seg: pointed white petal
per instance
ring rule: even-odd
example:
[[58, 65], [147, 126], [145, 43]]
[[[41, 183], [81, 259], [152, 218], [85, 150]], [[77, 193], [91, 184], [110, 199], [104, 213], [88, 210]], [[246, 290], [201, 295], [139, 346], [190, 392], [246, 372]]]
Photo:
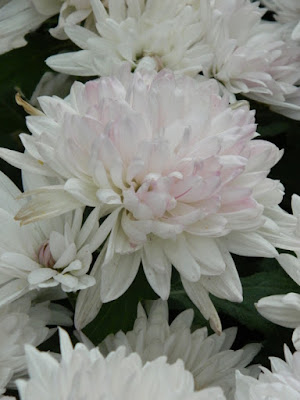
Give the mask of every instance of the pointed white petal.
[[91, 272], [90, 271], [90, 276], [94, 277], [96, 281], [95, 285], [86, 289], [81, 290], [78, 295], [75, 308], [75, 312], [74, 323], [77, 330], [81, 330], [95, 318], [101, 308], [102, 304], [100, 295], [101, 273], [101, 266], [104, 260], [106, 249], [106, 245], [104, 247], [96, 260]]
[[133, 281], [137, 273], [140, 264], [141, 258], [141, 251], [135, 251], [137, 252], [127, 255], [123, 255], [115, 254], [111, 261], [106, 264], [102, 265], [101, 286], [101, 298], [104, 303], [114, 300], [122, 295], [126, 291]]
[[149, 259], [145, 252], [146, 251], [142, 251], [142, 262], [144, 271], [147, 279], [149, 283], [153, 289], [163, 300], [167, 300], [169, 296], [170, 291], [171, 273], [172, 267], [170, 262], [166, 258], [164, 254], [163, 255], [164, 257], [161, 262], [161, 266], [162, 264], [164, 269], [163, 271], [159, 271], [153, 268], [152, 265], [151, 258]]
[[182, 283], [185, 290], [192, 301], [197, 307], [204, 317], [205, 319], [209, 320], [211, 326], [214, 331], [219, 334], [222, 332], [222, 326], [217, 312], [212, 302], [209, 297], [207, 290], [202, 285], [200, 280], [197, 282], [191, 282], [182, 277], [181, 276]]
[[221, 240], [225, 243], [229, 251], [235, 254], [240, 255], [254, 257], [267, 257], [272, 258], [277, 256], [278, 254], [276, 250], [273, 245], [259, 234], [254, 232], [232, 232], [226, 236]]
[[229, 252], [224, 244], [220, 238], [218, 242], [220, 249], [222, 252], [224, 260], [226, 264], [226, 268], [224, 272], [217, 276], [204, 276], [200, 279], [203, 285], [209, 292], [218, 297], [221, 298], [236, 302], [242, 302], [243, 298], [242, 291], [242, 287], [236, 267], [234, 262]]

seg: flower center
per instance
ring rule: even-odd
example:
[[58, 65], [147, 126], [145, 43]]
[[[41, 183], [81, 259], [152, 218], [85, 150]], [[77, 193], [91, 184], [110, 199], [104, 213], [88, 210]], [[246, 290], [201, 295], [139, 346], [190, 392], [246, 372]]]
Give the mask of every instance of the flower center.
[[156, 70], [157, 72], [164, 68], [164, 67], [163, 63], [161, 59], [158, 55], [154, 55], [149, 53], [150, 54], [144, 54], [140, 57], [137, 57], [137, 70], [142, 69], [152, 70]]
[[39, 263], [44, 266], [48, 268], [52, 268], [54, 266], [55, 262], [51, 253], [50, 248], [49, 240], [46, 240], [41, 246], [38, 252], [38, 255]]

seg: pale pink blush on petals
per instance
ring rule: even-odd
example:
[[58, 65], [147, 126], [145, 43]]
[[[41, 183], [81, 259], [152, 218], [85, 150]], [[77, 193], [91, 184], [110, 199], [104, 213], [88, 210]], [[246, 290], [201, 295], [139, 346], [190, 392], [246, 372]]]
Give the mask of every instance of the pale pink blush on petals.
[[[271, 143], [253, 139], [257, 137], [254, 113], [244, 101], [230, 107], [228, 97], [219, 97], [219, 89], [216, 81], [199, 82], [185, 76], [178, 77], [168, 70], [130, 72], [128, 66], [119, 71], [118, 75], [72, 86], [70, 95], [65, 101], [55, 97], [43, 97], [41, 103], [44, 117], [30, 117], [29, 127], [34, 133], [30, 140], [23, 139], [24, 145], [31, 148], [25, 153], [31, 163], [26, 163], [22, 154], [0, 151], [5, 159], [16, 165], [24, 164], [22, 169], [37, 173], [37, 163], [42, 164], [41, 175], [54, 176], [60, 185], [49, 185], [30, 192], [31, 199], [18, 213], [17, 218], [26, 223], [50, 217], [85, 205], [99, 209], [98, 217], [107, 217], [91, 239], [93, 251], [106, 242], [101, 258], [103, 262], [95, 267], [102, 272], [91, 272], [96, 276], [100, 299], [97, 305], [118, 298], [132, 283], [141, 262], [148, 280], [154, 291], [163, 299], [168, 299], [170, 288], [171, 264], [178, 270], [195, 302], [201, 310], [211, 310], [204, 313], [217, 331], [221, 331], [220, 321], [209, 297], [209, 293], [233, 301], [242, 301], [242, 288], [230, 252], [241, 255], [275, 257], [282, 240], [287, 248], [290, 242], [300, 249], [300, 245], [287, 234], [280, 236], [277, 221], [272, 221], [270, 211], [277, 207], [282, 198], [283, 188], [280, 183], [267, 178], [269, 171], [280, 159], [282, 152]], [[81, 305], [76, 321], [86, 321], [90, 319], [85, 313], [89, 311]], [[91, 289], [91, 296], [95, 297], [95, 289]], [[194, 288], [201, 288], [199, 295]], [[89, 296], [89, 289], [83, 296]]]

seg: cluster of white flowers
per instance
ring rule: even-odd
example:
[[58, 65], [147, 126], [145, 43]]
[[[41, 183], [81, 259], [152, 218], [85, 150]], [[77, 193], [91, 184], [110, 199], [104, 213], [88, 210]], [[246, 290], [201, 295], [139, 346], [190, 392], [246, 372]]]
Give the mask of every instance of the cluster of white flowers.
[[[0, 158], [21, 170], [23, 190], [19, 189], [6, 175], [0, 173], [0, 396], [17, 386], [21, 400], [139, 399], [201, 400], [300, 399], [300, 292], [261, 298], [256, 305], [258, 312], [274, 323], [295, 329], [292, 339], [297, 352], [293, 354], [285, 347], [286, 362], [271, 358], [271, 370], [250, 364], [261, 348], [261, 344], [251, 343], [238, 350], [231, 349], [237, 333], [236, 327], [223, 330], [221, 320], [210, 295], [235, 303], [243, 302], [242, 283], [232, 255], [271, 258], [278, 261], [285, 272], [300, 286], [300, 196], [292, 196], [292, 215], [279, 207], [285, 191], [282, 183], [268, 176], [284, 152], [272, 143], [261, 139], [256, 131], [255, 114], [246, 98], [268, 105], [270, 110], [300, 121], [300, 84], [299, 5], [294, 1], [266, 0], [261, 2], [275, 13], [275, 21], [264, 20], [266, 8], [251, 0], [0, 0], [0, 54], [25, 45], [25, 36], [51, 17], [58, 15], [57, 25], [48, 32], [59, 40], [71, 39], [81, 50], [54, 55], [46, 60], [49, 67], [65, 75], [46, 72], [27, 103], [18, 93], [16, 99], [29, 115], [25, 120], [30, 133], [19, 134], [25, 152], [0, 148]], [[134, 329], [110, 334], [96, 347], [82, 331], [101, 311], [102, 305], [118, 299], [130, 288], [141, 268], [158, 301], [138, 305]], [[172, 276], [175, 272], [180, 277], [184, 295], [190, 299], [216, 333], [209, 335], [206, 327], [193, 327], [193, 309], [185, 310], [169, 323], [168, 299], [172, 294]], [[58, 326], [74, 326], [80, 342], [74, 348], [68, 334], [60, 328], [60, 355], [42, 352], [35, 348], [56, 332]], [[68, 296], [75, 315], [62, 305], [52, 302]], [[91, 77], [86, 83], [76, 82], [70, 75]]]
[[[297, 218], [285, 213], [278, 205], [282, 199], [283, 185], [266, 177], [283, 153], [269, 142], [256, 140], [254, 114], [244, 102], [231, 107], [226, 96], [220, 97], [215, 81], [200, 82], [185, 76], [176, 76], [168, 70], [131, 72], [125, 67], [118, 76], [103, 78], [83, 84], [76, 82], [65, 100], [55, 97], [39, 97], [42, 112], [27, 118], [27, 125], [33, 135], [24, 134], [20, 136], [27, 152], [22, 153], [0, 148], [0, 155], [10, 163], [26, 172], [28, 191], [22, 196], [30, 199], [9, 222], [22, 234], [42, 224], [47, 233], [40, 238], [31, 259], [38, 256], [39, 262], [25, 268], [30, 274], [27, 281], [32, 285], [64, 284], [64, 290], [78, 290], [96, 284], [79, 294], [76, 315], [76, 326], [81, 328], [93, 319], [98, 312], [102, 302], [112, 301], [122, 295], [134, 280], [141, 262], [146, 276], [154, 291], [165, 301], [169, 296], [172, 264], [179, 272], [186, 292], [215, 330], [221, 332], [221, 324], [208, 293], [233, 301], [242, 301], [242, 287], [230, 252], [247, 256], [277, 257], [276, 247], [291, 250], [300, 250], [300, 240], [279, 225], [285, 222], [296, 227]], [[91, 262], [91, 253], [105, 243], [90, 276], [86, 274]], [[94, 208], [81, 229], [82, 209], [85, 205]], [[2, 256], [5, 269], [12, 263], [17, 266], [16, 255]], [[66, 212], [76, 210], [72, 220], [66, 225]], [[20, 228], [15, 220], [36, 224]], [[97, 227], [101, 216], [107, 216], [104, 222]], [[100, 301], [91, 301], [96, 292]], [[64, 228], [54, 226], [57, 219]]]

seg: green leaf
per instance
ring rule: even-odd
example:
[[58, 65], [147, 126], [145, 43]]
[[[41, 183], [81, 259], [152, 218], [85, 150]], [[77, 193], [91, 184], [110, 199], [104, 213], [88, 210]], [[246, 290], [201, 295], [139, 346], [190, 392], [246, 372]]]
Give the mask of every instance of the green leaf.
[[239, 340], [238, 345], [246, 345], [250, 341], [255, 341], [262, 342], [263, 348], [259, 356], [256, 361], [268, 366], [268, 357], [271, 356], [283, 357], [283, 347], [284, 343], [291, 345], [291, 340], [292, 330], [278, 326], [267, 320], [258, 313], [255, 307], [255, 303], [260, 299], [267, 296], [295, 292], [300, 293], [300, 288], [281, 268], [271, 270], [272, 264], [267, 259], [264, 268], [269, 272], [260, 272], [241, 279], [243, 290], [244, 299], [242, 303], [234, 303], [211, 296], [214, 303], [221, 317], [222, 323], [227, 316], [228, 324], [239, 326], [239, 330], [243, 333], [244, 338]]
[[153, 300], [157, 298], [157, 296], [149, 285], [145, 276], [141, 268], [140, 268], [139, 272], [131, 286], [121, 297], [114, 301], [104, 304], [97, 316], [83, 331], [94, 344], [99, 344], [108, 334], [117, 332], [120, 330], [126, 332], [132, 329], [136, 316], [138, 303], [144, 300]]
[[267, 125], [260, 125], [257, 130], [261, 135], [264, 139], [268, 137], [270, 137], [278, 135], [288, 131], [290, 124], [288, 121], [274, 121]]
[[248, 277], [241, 278], [244, 299], [242, 303], [234, 303], [226, 300], [222, 300], [216, 297], [211, 296], [216, 307], [221, 312], [229, 315], [250, 329], [256, 330], [265, 333], [270, 333], [273, 329], [274, 325], [259, 315], [255, 307], [255, 303], [260, 299], [267, 296], [278, 294], [285, 294], [291, 292], [295, 292], [300, 293], [300, 288], [283, 270], [279, 269], [268, 272], [260, 272]]

